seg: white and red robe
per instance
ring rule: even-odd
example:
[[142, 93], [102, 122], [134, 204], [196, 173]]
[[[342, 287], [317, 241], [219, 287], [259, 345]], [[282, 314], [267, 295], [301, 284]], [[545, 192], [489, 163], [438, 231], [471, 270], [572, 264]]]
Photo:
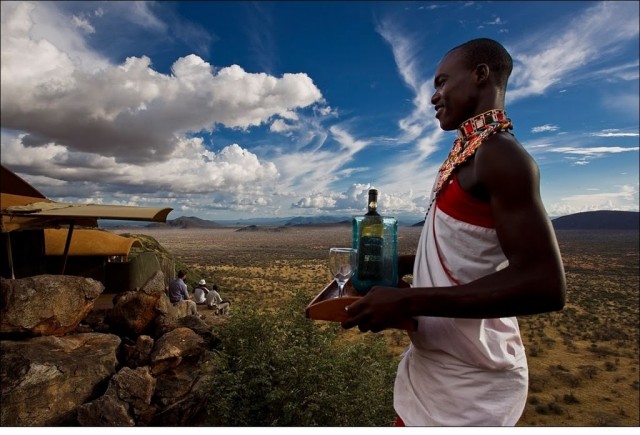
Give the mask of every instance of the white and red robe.
[[[418, 317], [418, 330], [410, 333], [411, 343], [400, 362], [394, 388], [394, 405], [397, 413], [406, 426], [507, 426], [516, 424], [525, 406], [528, 387], [528, 370], [525, 352], [516, 318], [468, 319], [429, 317]], [[472, 197], [463, 191], [454, 175], [443, 190], [426, 218], [417, 252], [413, 275], [413, 287], [441, 287], [467, 283], [492, 273], [505, 264], [506, 258], [499, 244], [489, 205]]]

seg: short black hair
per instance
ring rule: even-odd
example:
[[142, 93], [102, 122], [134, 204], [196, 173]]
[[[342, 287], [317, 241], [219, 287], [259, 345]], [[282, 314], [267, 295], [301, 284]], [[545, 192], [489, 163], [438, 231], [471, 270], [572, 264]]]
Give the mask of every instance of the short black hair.
[[475, 68], [478, 65], [483, 63], [488, 65], [491, 73], [495, 78], [497, 85], [506, 90], [508, 80], [513, 68], [513, 62], [512, 58], [506, 49], [497, 41], [487, 38], [481, 38], [468, 41], [451, 49], [447, 54], [459, 49], [462, 50], [465, 65], [471, 69]]
[[188, 274], [185, 271], [181, 270], [179, 270], [178, 273], [178, 277], [181, 278], [182, 278]]

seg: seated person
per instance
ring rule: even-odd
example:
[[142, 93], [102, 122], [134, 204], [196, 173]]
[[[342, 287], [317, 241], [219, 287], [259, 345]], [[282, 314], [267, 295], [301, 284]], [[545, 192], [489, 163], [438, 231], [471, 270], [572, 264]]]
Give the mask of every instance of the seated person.
[[170, 283], [168, 291], [170, 301], [175, 304], [184, 302], [187, 306], [188, 314], [198, 316], [197, 306], [191, 299], [188, 293], [186, 282], [187, 273], [181, 269], [178, 273], [178, 277]]
[[223, 300], [217, 290], [217, 285], [214, 285], [212, 290], [210, 290], [206, 296], [206, 300], [207, 306], [211, 309], [215, 309], [217, 314], [228, 314], [230, 305], [230, 301], [226, 300]]
[[198, 304], [205, 304], [206, 302], [206, 297], [209, 293], [210, 291], [206, 286], [206, 281], [205, 279], [201, 279], [198, 284], [199, 285], [194, 288], [194, 299], [197, 305]]

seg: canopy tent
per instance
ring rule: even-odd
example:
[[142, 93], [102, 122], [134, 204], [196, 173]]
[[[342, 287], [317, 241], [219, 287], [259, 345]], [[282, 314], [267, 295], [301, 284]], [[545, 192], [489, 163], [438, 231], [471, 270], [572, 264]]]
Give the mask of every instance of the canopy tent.
[[11, 270], [13, 270], [11, 250], [10, 233], [17, 230], [57, 228], [63, 225], [69, 225], [63, 254], [65, 259], [62, 268], [63, 275], [75, 225], [89, 227], [98, 227], [98, 219], [140, 221], [165, 222], [172, 208], [141, 207], [131, 206], [62, 203], [50, 200], [27, 182], [5, 167], [0, 164], [0, 214], [2, 219], [0, 227], [1, 233], [7, 233], [7, 256], [9, 260]]
[[[72, 240], [69, 247], [68, 256], [119, 256], [127, 258], [133, 246], [143, 247], [141, 243], [138, 239], [120, 236], [109, 232], [97, 229], [76, 229]], [[64, 249], [68, 233], [68, 229], [60, 229], [48, 228], [44, 230], [45, 248], [45, 254], [48, 256], [60, 256], [64, 255]]]
[[169, 208], [140, 207], [132, 206], [81, 204], [61, 203], [48, 200], [34, 202], [22, 205], [13, 205], [5, 208], [5, 198], [3, 193], [2, 202], [2, 231], [7, 232], [32, 227], [54, 227], [66, 224], [72, 224], [91, 227], [98, 227], [97, 219], [141, 221], [166, 222], [166, 217], [173, 210]]

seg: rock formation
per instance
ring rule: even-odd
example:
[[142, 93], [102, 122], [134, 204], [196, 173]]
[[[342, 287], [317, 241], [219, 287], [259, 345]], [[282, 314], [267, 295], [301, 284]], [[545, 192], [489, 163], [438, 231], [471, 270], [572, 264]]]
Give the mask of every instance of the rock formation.
[[0, 331], [2, 405], [0, 419], [1, 426], [57, 426], [62, 425], [107, 426], [190, 425], [197, 423], [205, 401], [207, 380], [214, 376], [213, 365], [219, 341], [205, 322], [196, 316], [188, 316], [184, 304], [171, 305], [166, 295], [163, 274], [159, 271], [139, 290], [114, 295], [113, 308], [97, 310], [93, 304], [104, 289], [101, 283], [87, 278], [52, 275], [44, 275], [14, 280], [0, 279], [2, 320]]
[[103, 292], [104, 287], [101, 283], [90, 278], [52, 275], [42, 275], [16, 280], [1, 279], [1, 283], [0, 334], [14, 334], [28, 336], [60, 336], [75, 330], [82, 319], [86, 317], [93, 307], [95, 299]]
[[117, 361], [116, 352], [121, 340], [115, 335], [95, 333], [69, 335], [64, 337], [38, 337], [20, 341], [0, 341], [2, 385], [2, 403], [0, 419], [1, 426], [48, 426], [61, 424], [72, 420], [76, 408], [92, 398], [96, 390], [116, 372]]

